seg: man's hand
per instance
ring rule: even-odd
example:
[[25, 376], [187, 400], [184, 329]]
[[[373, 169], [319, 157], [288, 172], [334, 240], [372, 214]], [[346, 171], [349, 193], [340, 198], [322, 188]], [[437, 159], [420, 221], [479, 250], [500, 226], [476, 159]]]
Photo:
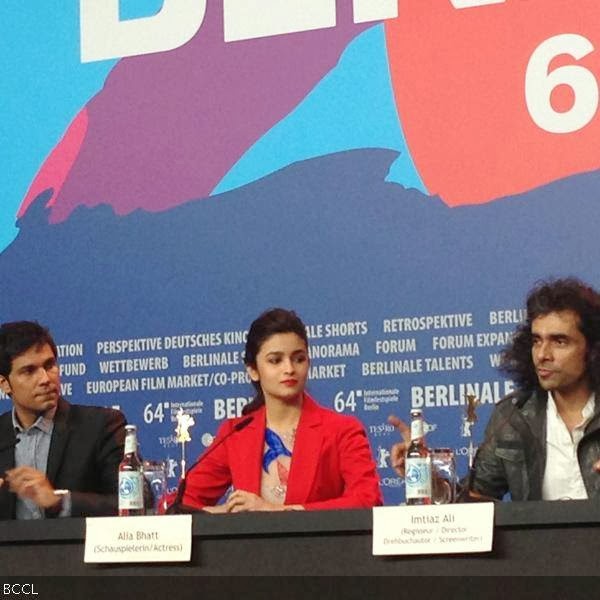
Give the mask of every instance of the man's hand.
[[387, 422], [397, 428], [402, 437], [402, 441], [393, 445], [391, 449], [391, 464], [395, 471], [403, 478], [405, 474], [405, 463], [406, 453], [410, 440], [410, 428], [400, 419], [394, 415], [390, 415]]
[[600, 472], [600, 460], [595, 463], [594, 462], [593, 468], [595, 471]]
[[54, 495], [54, 489], [44, 473], [28, 466], [21, 466], [7, 471], [5, 476], [4, 485], [8, 484], [9, 490], [24, 499], [29, 499], [42, 509], [47, 509], [58, 505], [62, 501], [59, 496]]

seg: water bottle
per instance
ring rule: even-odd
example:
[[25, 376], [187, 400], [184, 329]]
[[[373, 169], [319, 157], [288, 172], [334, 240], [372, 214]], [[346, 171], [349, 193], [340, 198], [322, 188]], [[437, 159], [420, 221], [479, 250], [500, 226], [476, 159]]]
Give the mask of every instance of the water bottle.
[[142, 464], [138, 456], [137, 449], [137, 429], [135, 425], [125, 425], [126, 434], [125, 441], [124, 456], [119, 466], [118, 480], [119, 484], [118, 507], [119, 516], [135, 516], [144, 514], [144, 478]]
[[432, 479], [431, 454], [425, 443], [424, 422], [422, 411], [414, 408], [411, 412], [411, 440], [406, 454], [405, 475], [406, 505], [424, 505], [432, 503]]

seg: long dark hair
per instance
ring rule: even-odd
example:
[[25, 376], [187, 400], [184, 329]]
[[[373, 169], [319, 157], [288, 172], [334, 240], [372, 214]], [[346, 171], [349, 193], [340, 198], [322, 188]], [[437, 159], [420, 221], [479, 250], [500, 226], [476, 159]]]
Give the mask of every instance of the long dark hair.
[[533, 340], [531, 330], [532, 322], [537, 318], [553, 312], [571, 310], [579, 316], [579, 327], [587, 341], [586, 369], [592, 390], [600, 392], [600, 294], [590, 286], [575, 278], [540, 281], [528, 295], [526, 304], [527, 312], [526, 321], [518, 327], [512, 339], [512, 343], [502, 352], [500, 370], [513, 379], [520, 389], [530, 393], [540, 388], [531, 353]]
[[[256, 319], [252, 323], [249, 330], [245, 347], [244, 360], [245, 365], [255, 368], [257, 356], [262, 346], [267, 339], [276, 334], [287, 333], [294, 333], [303, 340], [308, 349], [308, 340], [305, 325], [294, 311], [281, 308], [273, 308], [264, 312]], [[242, 414], [246, 415], [256, 410], [264, 404], [264, 396], [259, 382], [252, 381], [257, 393], [254, 399], [244, 407]]]

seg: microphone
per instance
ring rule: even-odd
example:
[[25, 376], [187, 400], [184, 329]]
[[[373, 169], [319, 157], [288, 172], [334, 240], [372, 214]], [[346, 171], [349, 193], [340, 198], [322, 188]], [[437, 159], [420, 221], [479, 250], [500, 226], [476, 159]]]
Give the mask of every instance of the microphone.
[[186, 489], [187, 481], [187, 477], [191, 472], [195, 468], [209, 455], [234, 434], [240, 431], [250, 424], [254, 420], [254, 416], [252, 415], [240, 421], [225, 435], [210, 446], [192, 465], [187, 471], [187, 473], [183, 473], [178, 488], [175, 500], [166, 510], [166, 514], [189, 514], [197, 512], [201, 512], [201, 509], [184, 505], [182, 501]]

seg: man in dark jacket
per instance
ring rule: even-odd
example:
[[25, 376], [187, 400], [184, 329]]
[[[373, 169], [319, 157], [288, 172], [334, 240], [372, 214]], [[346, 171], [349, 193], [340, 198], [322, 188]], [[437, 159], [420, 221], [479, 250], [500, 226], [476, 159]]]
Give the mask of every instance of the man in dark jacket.
[[57, 348], [47, 329], [36, 323], [24, 321], [0, 325], [0, 388], [12, 401], [12, 410], [0, 415], [0, 519], [31, 519], [60, 516], [80, 516], [117, 514], [118, 466], [123, 454], [125, 419], [119, 411], [95, 407], [71, 405], [60, 397], [60, 373], [57, 361]]
[[600, 398], [597, 393], [600, 385], [600, 296], [594, 289], [575, 279], [564, 279], [542, 283], [535, 287], [527, 297], [527, 319], [516, 331], [511, 344], [502, 354], [501, 369], [515, 381], [519, 391], [499, 402], [487, 426], [484, 441], [476, 456], [470, 487], [473, 494], [501, 498], [508, 492], [513, 500], [534, 500], [579, 499], [600, 497]]
[[[539, 283], [527, 296], [527, 319], [515, 332], [510, 346], [502, 352], [501, 370], [515, 382], [518, 391], [501, 400], [496, 406], [487, 426], [484, 439], [475, 458], [473, 470], [461, 495], [465, 499], [503, 498], [508, 492], [513, 500], [534, 500], [579, 499], [600, 497], [600, 356], [600, 294], [579, 280], [570, 278]], [[405, 424], [392, 415], [390, 422], [398, 427], [405, 441], [394, 446], [391, 453], [392, 464], [401, 475], [404, 470], [404, 454], [409, 433]]]

